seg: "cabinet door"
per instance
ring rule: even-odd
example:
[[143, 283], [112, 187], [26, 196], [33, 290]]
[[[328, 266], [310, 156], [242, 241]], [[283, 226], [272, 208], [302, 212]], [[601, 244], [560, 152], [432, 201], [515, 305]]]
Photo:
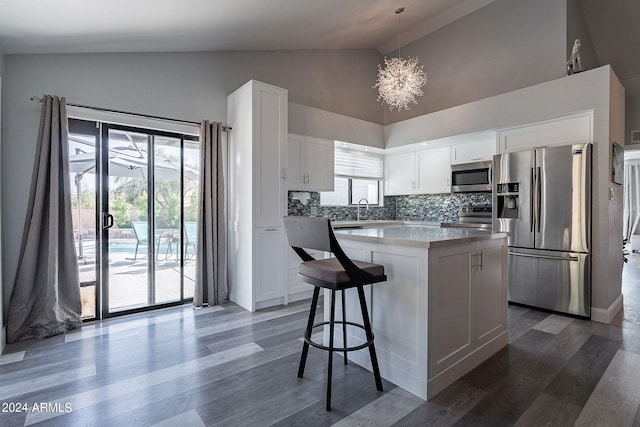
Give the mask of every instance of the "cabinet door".
[[303, 174], [303, 145], [304, 137], [302, 136], [289, 134], [287, 149], [287, 186], [289, 190], [304, 190], [306, 186]]
[[519, 151], [543, 146], [562, 145], [593, 142], [593, 136], [592, 113], [585, 114], [579, 114], [562, 118], [499, 131], [498, 136], [500, 153]]
[[[291, 295], [303, 292], [311, 292], [315, 286], [302, 281], [298, 276], [299, 266], [302, 261], [296, 253], [288, 245], [288, 257], [289, 261], [288, 266], [288, 293]], [[306, 250], [310, 255], [316, 259], [323, 259], [325, 256], [323, 251], [313, 250]]]
[[259, 228], [255, 230], [254, 264], [255, 302], [282, 297], [285, 295], [287, 259], [285, 253], [285, 244], [286, 240], [283, 226], [272, 228]]
[[254, 166], [255, 170], [254, 179], [254, 201], [255, 227], [267, 227], [282, 226], [282, 218], [286, 212], [286, 192], [284, 176], [284, 170], [286, 166], [287, 116], [287, 94], [284, 90], [269, 86], [255, 83], [254, 102]]
[[496, 138], [494, 138], [458, 144], [453, 144], [451, 147], [451, 164], [461, 164], [482, 161], [492, 160], [494, 154], [496, 154]]
[[466, 244], [429, 249], [429, 271], [428, 275], [429, 291], [429, 322], [428, 342], [429, 362], [429, 378], [431, 378], [459, 361], [473, 350], [473, 340], [471, 328], [471, 293], [472, 271], [471, 267], [472, 253], [475, 247], [475, 243]]
[[306, 174], [307, 189], [315, 191], [334, 191], [334, 145], [333, 141], [310, 137], [306, 137], [305, 141], [304, 170]]
[[386, 171], [385, 178], [386, 183], [385, 195], [416, 194], [416, 154], [413, 152], [400, 154], [390, 155], [385, 158]]
[[478, 242], [474, 254], [475, 260], [471, 263], [477, 267], [473, 267], [474, 275], [472, 299], [473, 303], [473, 333], [476, 346], [480, 346], [493, 339], [507, 329], [507, 300], [506, 279], [504, 274], [507, 270], [506, 246], [503, 239]]
[[417, 187], [418, 193], [423, 194], [446, 193], [450, 192], [451, 168], [450, 147], [444, 147], [432, 149], [422, 150], [417, 152], [418, 174], [418, 183]]

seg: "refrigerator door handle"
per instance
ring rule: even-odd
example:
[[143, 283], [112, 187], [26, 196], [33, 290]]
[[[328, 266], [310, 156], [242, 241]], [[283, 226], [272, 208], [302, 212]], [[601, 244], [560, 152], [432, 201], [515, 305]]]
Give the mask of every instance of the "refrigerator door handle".
[[575, 261], [579, 261], [579, 257], [569, 256], [560, 256], [540, 255], [528, 254], [508, 251], [509, 256], [510, 255], [524, 257], [535, 258], [550, 259], [554, 260]]
[[537, 166], [537, 176], [536, 181], [537, 191], [536, 196], [537, 194], [537, 219], [536, 217], [537, 225], [537, 230], [539, 234], [541, 231], [541, 200], [542, 202], [541, 193], [541, 167]]
[[493, 164], [492, 162], [489, 166], [488, 171], [488, 178], [490, 187], [493, 189]]
[[530, 173], [531, 177], [530, 184], [529, 198], [530, 216], [530, 232], [534, 232], [534, 197], [535, 181], [534, 168], [531, 168]]

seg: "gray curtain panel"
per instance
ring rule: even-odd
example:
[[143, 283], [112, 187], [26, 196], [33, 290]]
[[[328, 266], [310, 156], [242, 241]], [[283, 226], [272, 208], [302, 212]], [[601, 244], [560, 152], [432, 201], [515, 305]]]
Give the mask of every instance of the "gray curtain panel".
[[631, 235], [636, 234], [640, 225], [640, 161], [633, 160], [625, 163], [624, 182], [623, 235], [625, 239], [630, 239]]
[[71, 197], [68, 164], [68, 127], [65, 98], [44, 96], [28, 205], [17, 272], [9, 308], [7, 327], [7, 341], [10, 343], [25, 339], [50, 337], [81, 326], [81, 303], [78, 268], [74, 240], [71, 207]]
[[197, 307], [220, 304], [227, 298], [226, 237], [226, 226], [224, 192], [224, 180], [221, 135], [221, 123], [215, 122], [202, 121], [200, 131], [200, 178], [199, 201], [200, 205], [198, 211], [196, 247], [196, 272], [195, 289], [193, 303]]

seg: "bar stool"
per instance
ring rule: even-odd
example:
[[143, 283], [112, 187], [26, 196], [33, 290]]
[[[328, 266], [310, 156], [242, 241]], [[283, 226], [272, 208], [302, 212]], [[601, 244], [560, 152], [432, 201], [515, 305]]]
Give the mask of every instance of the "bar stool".
[[[297, 376], [303, 378], [309, 345], [329, 352], [326, 407], [327, 412], [331, 410], [331, 392], [333, 352], [343, 352], [345, 366], [347, 362], [347, 352], [368, 348], [377, 390], [383, 390], [374, 344], [374, 336], [372, 332], [364, 292], [362, 286], [385, 281], [387, 278], [382, 265], [350, 260], [340, 246], [335, 236], [329, 219], [321, 218], [288, 216], [283, 219], [289, 244], [302, 260], [298, 276], [305, 282], [315, 286], [307, 325], [304, 335], [304, 342]], [[357, 288], [363, 323], [361, 324], [346, 320], [345, 298], [345, 289]], [[330, 320], [314, 324], [320, 288], [331, 289]], [[367, 342], [351, 347], [347, 347], [347, 325], [364, 329]], [[329, 324], [329, 346], [311, 340], [313, 329]], [[335, 291], [342, 291], [342, 320], [335, 321]], [[336, 258], [315, 259], [303, 249], [314, 249], [333, 253]], [[334, 347], [334, 336], [335, 324], [342, 324], [343, 334], [343, 347], [339, 348]]]

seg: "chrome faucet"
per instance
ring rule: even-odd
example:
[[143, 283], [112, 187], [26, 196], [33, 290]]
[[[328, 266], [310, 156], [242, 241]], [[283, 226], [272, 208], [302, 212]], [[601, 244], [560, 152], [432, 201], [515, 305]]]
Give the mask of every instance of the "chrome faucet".
[[357, 208], [357, 221], [360, 221], [360, 210], [361, 202], [364, 200], [366, 204], [366, 209], [369, 210], [369, 203], [367, 199], [366, 198], [362, 198], [358, 201]]

